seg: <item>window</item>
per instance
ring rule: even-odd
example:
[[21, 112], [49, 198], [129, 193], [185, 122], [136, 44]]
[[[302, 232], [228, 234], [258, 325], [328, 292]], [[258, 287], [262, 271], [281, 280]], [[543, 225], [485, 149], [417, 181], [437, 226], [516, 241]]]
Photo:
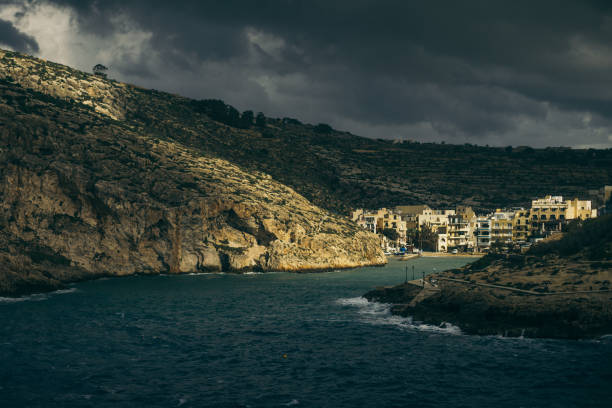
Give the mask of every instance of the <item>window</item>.
[[544, 214], [541, 215], [541, 220], [546, 220], [546, 215]]

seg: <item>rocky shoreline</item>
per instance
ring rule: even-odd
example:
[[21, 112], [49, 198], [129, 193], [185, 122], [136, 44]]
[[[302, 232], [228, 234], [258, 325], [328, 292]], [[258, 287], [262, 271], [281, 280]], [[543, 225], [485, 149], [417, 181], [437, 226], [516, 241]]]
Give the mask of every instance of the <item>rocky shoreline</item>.
[[[363, 230], [346, 218], [315, 205], [303, 196], [265, 173], [241, 167], [200, 150], [196, 141], [206, 137], [193, 129], [187, 129], [169, 113], [167, 104], [160, 105], [150, 112], [141, 110], [143, 103], [153, 103], [153, 96], [136, 98], [137, 90], [133, 87], [37, 59], [0, 51], [0, 296], [56, 290], [67, 283], [105, 276], [170, 273], [265, 271], [314, 271], [384, 264], [386, 260], [377, 235]], [[149, 132], [142, 124], [149, 126], [170, 126], [163, 134]], [[187, 132], [189, 137], [173, 138]]]
[[595, 338], [612, 333], [612, 215], [604, 215], [598, 218], [573, 224], [560, 239], [544, 241], [534, 246], [525, 253], [491, 253], [461, 268], [449, 270], [430, 275], [421, 284], [417, 281], [394, 287], [374, 289], [364, 295], [368, 300], [392, 304], [391, 312], [396, 315], [409, 316], [429, 324], [441, 324], [446, 322], [459, 326], [466, 334], [557, 338], [572, 339]]
[[433, 287], [427, 284], [424, 288], [414, 282], [389, 288], [378, 288], [363, 295], [367, 300], [391, 304], [391, 314], [408, 317], [429, 324], [440, 325], [444, 323], [450, 323], [459, 327], [464, 333], [472, 335], [496, 335], [508, 337], [522, 337], [572, 339], [595, 338], [612, 333], [612, 292], [605, 292], [589, 294], [555, 295], [531, 295], [516, 293], [510, 293], [506, 290], [464, 285], [451, 282], [438, 281], [438, 287]]

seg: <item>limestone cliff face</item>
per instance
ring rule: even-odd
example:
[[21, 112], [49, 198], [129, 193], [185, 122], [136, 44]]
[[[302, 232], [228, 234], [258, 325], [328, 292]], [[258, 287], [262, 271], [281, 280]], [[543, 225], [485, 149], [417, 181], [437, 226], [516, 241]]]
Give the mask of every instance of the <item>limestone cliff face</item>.
[[[60, 283], [100, 276], [157, 273], [185, 273], [201, 271], [283, 270], [298, 271], [361, 266], [386, 263], [377, 236], [361, 230], [349, 221], [315, 206], [291, 189], [258, 172], [248, 172], [226, 161], [208, 156], [171, 138], [164, 139], [146, 134], [122, 119], [127, 99], [120, 91], [123, 85], [86, 75], [79, 79], [61, 67], [9, 54], [0, 57], [0, 293], [12, 293], [57, 287]], [[47, 75], [34, 78], [33, 73], [43, 64]], [[91, 94], [98, 95], [90, 106], [86, 102]]]

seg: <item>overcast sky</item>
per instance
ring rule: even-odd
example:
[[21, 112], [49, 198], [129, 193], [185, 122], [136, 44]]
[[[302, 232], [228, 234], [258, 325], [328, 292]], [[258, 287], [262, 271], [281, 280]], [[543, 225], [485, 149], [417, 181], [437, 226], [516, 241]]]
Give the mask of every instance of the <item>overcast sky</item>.
[[109, 75], [118, 80], [196, 98], [220, 98], [241, 110], [263, 111], [267, 116], [294, 117], [309, 123], [322, 122], [363, 136], [438, 142], [507, 145], [612, 147], [612, 1], [561, 0], [463, 1], [278, 0], [238, 1], [81, 0], [23, 1], [0, 0], [0, 46], [20, 51], [88, 71], [98, 62], [110, 67]]

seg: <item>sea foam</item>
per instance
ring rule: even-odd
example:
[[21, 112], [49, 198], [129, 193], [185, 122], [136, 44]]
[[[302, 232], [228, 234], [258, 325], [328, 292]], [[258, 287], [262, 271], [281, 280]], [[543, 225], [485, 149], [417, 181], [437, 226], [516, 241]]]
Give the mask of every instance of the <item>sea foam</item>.
[[0, 303], [13, 303], [27, 301], [41, 301], [49, 299], [49, 297], [56, 295], [73, 293], [78, 291], [77, 288], [69, 288], [67, 289], [62, 289], [46, 293], [41, 293], [21, 296], [19, 297], [0, 297]]
[[444, 321], [440, 326], [426, 324], [416, 321], [411, 317], [404, 317], [391, 314], [390, 309], [390, 305], [377, 302], [371, 302], [363, 297], [356, 297], [354, 298], [341, 298], [336, 300], [337, 304], [348, 307], [356, 307], [360, 316], [362, 322], [375, 325], [392, 325], [402, 329], [439, 332], [456, 335], [462, 334], [460, 328]]

